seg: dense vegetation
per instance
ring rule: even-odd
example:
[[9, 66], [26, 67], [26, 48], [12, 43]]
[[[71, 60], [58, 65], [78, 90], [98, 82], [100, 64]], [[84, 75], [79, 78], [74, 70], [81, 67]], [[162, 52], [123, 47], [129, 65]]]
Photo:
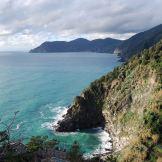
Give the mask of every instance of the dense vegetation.
[[[116, 113], [118, 118], [115, 122], [119, 122], [122, 124], [116, 124], [122, 127], [122, 135], [120, 135], [120, 138], [124, 137], [128, 140], [124, 142], [128, 144], [125, 145], [115, 153], [116, 161], [150, 161], [152, 162], [157, 160], [162, 161], [162, 100], [162, 41], [161, 41], [149, 49], [144, 51], [138, 55], [131, 58], [123, 67], [123, 72], [125, 76], [125, 80], [127, 84], [123, 84], [120, 88], [123, 89], [123, 94], [126, 94], [126, 91], [129, 90], [132, 98], [131, 105], [128, 105], [127, 111], [123, 113], [123, 109], [119, 110], [118, 109]], [[114, 70], [111, 76], [120, 75], [118, 72], [121, 70]], [[136, 101], [135, 105], [132, 100]], [[133, 92], [135, 88], [137, 91]], [[134, 99], [135, 97], [139, 100]], [[132, 127], [133, 129], [128, 128]], [[129, 82], [131, 83], [129, 86]], [[132, 83], [135, 82], [136, 84]]]

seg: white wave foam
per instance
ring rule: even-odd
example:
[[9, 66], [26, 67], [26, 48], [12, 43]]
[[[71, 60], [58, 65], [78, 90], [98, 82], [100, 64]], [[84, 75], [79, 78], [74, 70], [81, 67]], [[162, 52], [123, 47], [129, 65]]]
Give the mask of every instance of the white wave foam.
[[23, 120], [22, 122], [21, 122], [17, 124], [15, 129], [12, 130], [19, 130], [20, 128], [24, 122]]
[[112, 149], [112, 145], [111, 140], [109, 133], [104, 130], [101, 128], [94, 128], [93, 131], [94, 129], [97, 130], [96, 135], [100, 140], [101, 144], [96, 148], [98, 149], [95, 149], [92, 153], [88, 153], [83, 156], [86, 158], [86, 159], [94, 157], [98, 155], [109, 153]]
[[[54, 115], [52, 119], [54, 119], [52, 121], [48, 122], [46, 122], [42, 124], [41, 125], [42, 128], [46, 128], [52, 130], [54, 130], [57, 125], [58, 121], [62, 120], [63, 118], [63, 114], [64, 116], [67, 112], [67, 109], [69, 108], [65, 107], [57, 106], [59, 107], [51, 107], [51, 113], [55, 114]], [[44, 117], [42, 112], [40, 112], [43, 117]]]
[[[67, 112], [68, 108], [66, 107], [58, 107], [57, 116], [56, 114], [55, 120], [53, 124], [55, 125], [53, 126], [57, 126], [58, 122], [58, 121], [63, 120], [64, 117], [63, 117]], [[56, 111], [56, 110], [55, 109], [55, 111]]]
[[42, 128], [46, 128], [50, 130], [53, 130], [54, 128], [54, 126], [52, 122], [46, 122], [42, 124], [41, 125]]
[[[108, 132], [107, 132], [100, 127], [96, 128], [91, 129], [94, 131], [95, 131], [96, 135], [99, 139], [100, 141], [100, 145], [91, 153], [84, 154], [85, 159], [86, 158], [90, 158], [96, 156], [100, 154], [105, 154], [110, 152], [111, 149], [112, 151], [112, 146], [111, 139]], [[63, 119], [63, 117], [67, 112], [68, 108], [67, 107], [63, 107], [60, 106], [56, 107], [50, 107], [51, 110], [49, 111], [54, 114], [53, 118], [50, 122], [46, 122], [41, 125], [42, 128], [46, 128], [50, 130], [53, 130], [54, 132], [56, 125], [57, 127], [58, 121], [59, 121]], [[72, 132], [70, 133], [59, 133], [59, 134], [64, 136], [65, 134], [65, 136], [71, 134], [75, 134], [79, 132]], [[43, 113], [41, 113], [42, 117], [44, 117]]]

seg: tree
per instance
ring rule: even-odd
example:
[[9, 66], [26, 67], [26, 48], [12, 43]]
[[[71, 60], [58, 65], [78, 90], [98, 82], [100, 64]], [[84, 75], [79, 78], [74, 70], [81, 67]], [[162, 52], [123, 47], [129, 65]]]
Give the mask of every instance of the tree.
[[0, 120], [0, 126], [1, 124], [4, 128], [4, 130], [0, 131], [0, 147], [3, 148], [0, 152], [0, 157], [2, 157], [6, 154], [11, 151], [10, 149], [11, 137], [11, 133], [13, 126], [14, 123], [16, 119], [16, 117], [19, 111], [15, 111], [17, 112], [14, 112], [14, 115], [11, 119], [9, 123], [10, 124], [7, 124]]
[[68, 154], [69, 160], [72, 162], [77, 162], [75, 161], [79, 162], [82, 162], [83, 160], [83, 154], [80, 147], [79, 143], [76, 141], [74, 141], [73, 145], [72, 145], [70, 150]]
[[48, 136], [35, 136], [31, 137], [31, 138], [27, 145], [27, 148], [29, 152], [34, 152], [40, 150], [46, 150], [52, 148], [54, 148], [58, 142], [56, 140], [52, 139], [53, 140], [48, 140]]

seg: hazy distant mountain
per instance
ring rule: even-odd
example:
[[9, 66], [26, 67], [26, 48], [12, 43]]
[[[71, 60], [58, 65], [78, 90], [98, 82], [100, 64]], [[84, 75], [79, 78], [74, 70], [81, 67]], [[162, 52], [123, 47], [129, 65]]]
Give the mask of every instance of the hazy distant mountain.
[[90, 41], [86, 39], [80, 38], [76, 39], [68, 42], [64, 41], [45, 42], [43, 43], [39, 46], [29, 51], [32, 53], [40, 53], [63, 52], [82, 52], [86, 51], [97, 52], [104, 52], [113, 53], [115, 49], [116, 48], [123, 42], [120, 40], [110, 38], [102, 39], [97, 39]]
[[131, 56], [140, 52], [144, 49], [147, 49], [155, 44], [161, 39], [162, 39], [162, 24], [161, 24], [149, 30], [139, 33], [124, 41], [115, 49], [114, 53], [118, 53], [121, 56], [122, 60], [128, 60]]

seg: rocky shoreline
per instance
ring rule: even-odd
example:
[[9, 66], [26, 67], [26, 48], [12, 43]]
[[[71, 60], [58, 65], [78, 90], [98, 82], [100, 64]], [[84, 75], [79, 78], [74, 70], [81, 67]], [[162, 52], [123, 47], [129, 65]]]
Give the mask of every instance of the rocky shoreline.
[[[158, 123], [160, 122], [161, 108], [160, 104], [161, 98], [161, 93], [160, 89], [161, 85], [161, 59], [162, 42], [159, 43], [148, 50], [144, 50], [141, 54], [136, 56], [125, 63], [123, 65], [116, 68], [111, 72], [97, 80], [91, 83], [89, 87], [82, 92], [80, 96], [77, 96], [64, 117], [63, 121], [59, 121], [56, 131], [64, 132], [68, 132], [98, 127], [101, 127], [106, 130], [110, 134], [112, 141], [112, 148], [113, 146], [112, 154], [113, 158], [121, 158], [125, 161], [143, 161], [150, 156], [149, 152], [153, 152], [152, 147], [154, 147], [159, 139], [159, 129], [162, 130]], [[151, 140], [151, 145], [147, 143]]]

